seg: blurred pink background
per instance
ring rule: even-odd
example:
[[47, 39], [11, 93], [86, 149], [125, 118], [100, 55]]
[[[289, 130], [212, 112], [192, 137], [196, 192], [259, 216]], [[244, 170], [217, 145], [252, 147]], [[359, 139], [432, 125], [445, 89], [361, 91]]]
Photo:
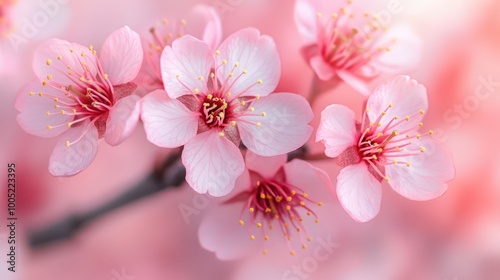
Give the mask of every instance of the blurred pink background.
[[[41, 228], [73, 213], [92, 209], [139, 182], [168, 151], [158, 148], [147, 141], [141, 125], [122, 145], [114, 147], [101, 143], [97, 157], [88, 169], [71, 178], [54, 178], [48, 172], [48, 158], [57, 139], [42, 139], [24, 133], [16, 123], [15, 96], [21, 85], [35, 77], [30, 67], [33, 49], [43, 40], [54, 37], [87, 45], [100, 46], [109, 33], [126, 24], [145, 37], [158, 19], [185, 16], [196, 3], [214, 4], [222, 15], [224, 37], [243, 27], [254, 26], [275, 39], [282, 61], [282, 77], [278, 90], [308, 95], [313, 74], [299, 54], [301, 41], [293, 20], [293, 0], [191, 0], [187, 1], [131, 0], [118, 1], [74, 0], [18, 0], [3, 13], [11, 24], [0, 26], [15, 34], [22, 35], [24, 40], [13, 43], [11, 35], [3, 35], [0, 45], [1, 108], [0, 112], [2, 173], [0, 243], [0, 279], [45, 280], [118, 280], [122, 271], [138, 280], [183, 279], [338, 279], [346, 280], [385, 279], [437, 279], [441, 280], [500, 279], [500, 149], [494, 147], [500, 134], [500, 126], [494, 121], [500, 118], [500, 22], [500, 2], [496, 0], [400, 1], [404, 11], [391, 20], [410, 25], [422, 38], [423, 58], [419, 66], [408, 74], [427, 87], [430, 103], [425, 128], [439, 130], [443, 139], [453, 152], [456, 166], [456, 177], [443, 197], [427, 202], [411, 202], [385, 187], [380, 215], [364, 225], [354, 222], [343, 210], [335, 197], [327, 197], [319, 212], [320, 224], [309, 227], [315, 240], [304, 250], [291, 258], [283, 240], [277, 240], [266, 257], [258, 253], [237, 261], [225, 262], [217, 260], [214, 254], [200, 247], [197, 236], [198, 226], [203, 217], [216, 203], [211, 201], [186, 221], [179, 209], [180, 205], [196, 206], [201, 198], [188, 187], [162, 192], [118, 210], [84, 227], [73, 239], [35, 250], [26, 245], [27, 232]], [[16, 163], [17, 181], [17, 273], [7, 271], [5, 215], [7, 168], [9, 162]], [[312, 125], [317, 126], [321, 109], [332, 103], [345, 104], [361, 115], [363, 97], [346, 85], [341, 85], [319, 98], [313, 109], [316, 115]], [[25, 27], [44, 9], [44, 3], [53, 3], [47, 22], [28, 35]], [[321, 246], [320, 240], [334, 240], [340, 246], [328, 252], [326, 260], [315, 260], [314, 251]], [[324, 169], [335, 179], [339, 169], [332, 160], [312, 163]], [[490, 95], [482, 101], [473, 96], [479, 86]], [[322, 146], [310, 139], [312, 152], [322, 152]], [[379, 0], [382, 10], [392, 0]], [[372, 87], [389, 76], [384, 76], [371, 83]], [[489, 89], [484, 81], [493, 81]]]

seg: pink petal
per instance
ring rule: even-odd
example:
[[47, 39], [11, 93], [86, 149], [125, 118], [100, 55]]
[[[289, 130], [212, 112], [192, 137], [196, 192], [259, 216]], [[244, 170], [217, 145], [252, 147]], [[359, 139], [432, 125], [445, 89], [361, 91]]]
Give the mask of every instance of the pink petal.
[[114, 96], [115, 100], [119, 100], [125, 97], [129, 96], [133, 93], [135, 93], [138, 87], [138, 85], [132, 82], [130, 82], [128, 83], [114, 86]]
[[221, 137], [216, 129], [211, 129], [192, 138], [185, 146], [182, 155], [182, 161], [186, 169], [186, 180], [191, 187], [198, 193], [208, 193], [213, 196], [219, 197], [224, 196], [230, 193], [234, 187], [236, 179], [243, 173], [245, 165], [240, 150], [234, 144], [224, 137]]
[[[93, 77], [96, 75], [97, 71], [95, 67], [96, 63], [96, 58], [87, 47], [77, 44], [54, 38], [42, 43], [34, 52], [33, 61], [32, 66], [35, 74], [41, 81], [46, 80], [48, 75], [52, 75], [51, 81], [53, 81], [65, 85], [74, 84], [65, 71], [69, 71], [67, 67], [74, 69], [78, 69], [80, 73], [82, 68], [82, 63], [85, 63]], [[62, 73], [57, 69], [62, 69]]]
[[[386, 115], [381, 118], [382, 128], [396, 116], [397, 116], [400, 123], [395, 129], [402, 131], [418, 128], [418, 124], [423, 118], [423, 114], [418, 113], [421, 110], [426, 111], [428, 106], [427, 96], [425, 87], [414, 80], [407, 76], [397, 76], [379, 85], [368, 99], [366, 106], [369, 110], [368, 114], [370, 121], [375, 122], [381, 113], [386, 111]], [[411, 117], [409, 121], [403, 120], [407, 116]], [[387, 107], [392, 104], [391, 108]]]
[[325, 146], [325, 154], [330, 157], [337, 157], [345, 150], [350, 147], [355, 146], [359, 136], [356, 127], [355, 113], [345, 106], [333, 104], [327, 107], [322, 111], [320, 123], [316, 135], [316, 141], [322, 141]]
[[113, 146], [118, 145], [131, 135], [135, 128], [139, 119], [140, 109], [139, 100], [141, 99], [135, 95], [130, 95], [130, 96], [120, 99], [112, 108], [109, 113], [108, 119], [106, 123], [106, 128], [105, 139], [107, 143]]
[[185, 144], [196, 135], [198, 127], [198, 115], [190, 110], [178, 100], [174, 99], [170, 99], [164, 90], [156, 90], [145, 96], [142, 101], [142, 108], [141, 117], [144, 123], [144, 128], [146, 132], [147, 138], [150, 142], [158, 146], [170, 148], [178, 147]]
[[[272, 38], [266, 35], [261, 35], [257, 29], [251, 28], [247, 28], [236, 32], [231, 35], [223, 42], [219, 48], [221, 54], [216, 56], [216, 65], [220, 66], [217, 71], [218, 78], [223, 84], [226, 80], [230, 84], [234, 83], [228, 90], [235, 96], [252, 96], [259, 95], [264, 96], [270, 94], [276, 87], [279, 81], [281, 71], [280, 60], [275, 44]], [[223, 59], [227, 60], [227, 65], [222, 64]], [[230, 73], [234, 74], [230, 78]], [[247, 73], [243, 74], [246, 69]], [[235, 67], [236, 62], [238, 66]]]
[[[249, 105], [256, 110], [240, 117], [241, 121], [237, 122], [241, 138], [246, 147], [255, 153], [262, 156], [273, 156], [290, 152], [302, 146], [309, 139], [312, 132], [312, 128], [308, 123], [313, 119], [313, 114], [309, 104], [304, 97], [297, 94], [287, 93], [275, 93], [266, 97], [254, 101]], [[260, 115], [265, 111], [265, 116]]]
[[447, 190], [447, 186], [446, 182], [454, 178], [455, 172], [452, 157], [450, 153], [445, 146], [428, 136], [414, 141], [413, 145], [407, 147], [407, 150], [414, 150], [419, 151], [420, 146], [425, 147], [425, 152], [416, 157], [414, 156], [394, 158], [400, 162], [410, 162], [410, 168], [403, 164], [390, 164], [385, 167], [386, 174], [390, 179], [389, 183], [394, 190], [401, 195], [409, 199], [422, 201], [433, 199], [440, 196]]
[[[299, 187], [303, 189], [308, 193], [314, 193], [315, 195], [321, 195], [323, 194], [322, 190], [325, 189], [333, 195], [335, 192], [330, 178], [326, 172], [318, 168], [303, 160], [298, 159], [294, 159], [284, 165], [284, 169], [286, 177], [286, 181], [292, 185]], [[316, 197], [318, 199], [321, 197]]]
[[305, 61], [310, 61], [313, 57], [317, 56], [321, 57], [320, 49], [319, 48], [317, 44], [309, 44], [311, 45], [306, 45], [301, 48], [300, 51]]
[[150, 38], [146, 39], [142, 38], [142, 47], [144, 52], [143, 56], [143, 60], [142, 67], [137, 76], [135, 81], [142, 86], [149, 92], [158, 89], [164, 89], [161, 75], [160, 62], [161, 53], [159, 55], [153, 51], [150, 45]]
[[171, 98], [176, 98], [188, 94], [192, 94], [197, 89], [201, 91], [205, 90], [210, 69], [214, 66], [213, 58], [208, 45], [204, 42], [189, 35], [186, 35], [173, 42], [171, 47], [169, 46], [165, 47], [161, 57], [161, 71], [165, 89]]
[[198, 235], [199, 240], [202, 247], [207, 250], [215, 253], [217, 258], [221, 260], [233, 260], [241, 258], [253, 252], [262, 245], [261, 239], [251, 240], [248, 235], [248, 230], [247, 225], [241, 226], [239, 223], [239, 216], [243, 207], [243, 203], [225, 203], [216, 207], [205, 216], [199, 228]]
[[300, 34], [306, 43], [315, 43], [317, 39], [317, 17], [316, 13], [320, 11], [315, 11], [313, 6], [307, 1], [303, 0], [297, 0], [295, 4], [294, 13], [294, 17], [296, 25]]
[[[214, 7], [207, 5], [203, 4], [199, 4], [194, 7], [193, 12], [193, 17], [196, 19], [202, 19], [204, 22], [197, 22], [193, 24], [189, 24], [189, 26], [195, 25], [198, 26], [203, 26], [204, 28], [203, 34], [199, 37], [209, 46], [210, 50], [215, 51], [216, 48], [220, 43], [222, 39], [222, 25], [220, 17], [217, 11]], [[191, 33], [190, 33], [188, 30], [188, 34], [196, 35]]]
[[245, 159], [246, 167], [250, 170], [258, 173], [266, 178], [273, 178], [276, 173], [287, 161], [287, 155], [285, 154], [280, 155], [271, 157], [263, 157], [258, 155], [254, 153], [250, 150], [246, 151]]
[[[98, 132], [96, 127], [87, 122], [75, 127], [73, 127], [63, 134], [61, 140], [57, 142], [49, 161], [49, 172], [55, 176], [72, 176], [84, 170], [94, 159], [97, 152]], [[67, 141], [73, 142], [79, 140], [67, 148], [66, 144]]]
[[309, 62], [311, 66], [311, 67], [314, 71], [318, 77], [320, 79], [325, 81], [328, 80], [332, 79], [335, 75], [335, 71], [334, 70], [328, 63], [324, 61], [323, 57], [321, 55], [317, 55], [310, 58]]
[[401, 72], [410, 70], [416, 67], [420, 61], [421, 57], [421, 44], [420, 39], [416, 33], [412, 29], [407, 26], [398, 25], [400, 26], [392, 26], [376, 44], [376, 47], [386, 48], [390, 46], [390, 51], [386, 52], [372, 60], [370, 64], [379, 70], [383, 72], [396, 74]]
[[[22, 129], [26, 132], [33, 135], [41, 137], [53, 137], [65, 132], [68, 128], [66, 124], [72, 120], [73, 116], [66, 114], [60, 114], [58, 109], [53, 108], [55, 103], [53, 98], [48, 96], [48, 94], [57, 96], [62, 101], [71, 102], [63, 94], [49, 87], [43, 86], [37, 82], [32, 82], [23, 86], [16, 96], [15, 106], [20, 112], [17, 116], [17, 120]], [[47, 116], [46, 112], [51, 112], [55, 113]], [[38, 96], [41, 91], [44, 96]], [[48, 125], [52, 126], [52, 129], [48, 129]]]
[[114, 85], [124, 84], [133, 80], [138, 74], [142, 64], [143, 58], [143, 51], [139, 35], [127, 26], [125, 26], [115, 31], [107, 38], [102, 47], [100, 54], [100, 61], [104, 72], [108, 75], [110, 82]]
[[353, 219], [359, 222], [365, 222], [371, 220], [378, 214], [380, 207], [382, 192], [380, 182], [372, 176], [368, 170], [366, 163], [361, 162], [357, 164], [347, 166], [341, 170], [337, 178], [337, 195], [342, 206]]
[[359, 77], [353, 73], [343, 70], [339, 70], [335, 73], [337, 73], [338, 77], [354, 89], [360, 93], [366, 96], [370, 94], [370, 90], [365, 79]]

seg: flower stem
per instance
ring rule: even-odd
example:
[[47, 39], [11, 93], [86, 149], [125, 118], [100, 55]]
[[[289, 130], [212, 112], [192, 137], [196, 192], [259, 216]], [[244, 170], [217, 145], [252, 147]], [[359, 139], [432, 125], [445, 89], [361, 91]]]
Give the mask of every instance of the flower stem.
[[83, 213], [76, 213], [43, 229], [34, 231], [29, 237], [29, 243], [31, 247], [36, 248], [42, 247], [51, 243], [71, 238], [79, 229], [93, 221], [115, 210], [149, 196], [169, 188], [178, 187], [184, 183], [185, 169], [180, 160], [181, 151], [175, 151], [157, 168], [136, 185], [113, 199], [96, 208]]

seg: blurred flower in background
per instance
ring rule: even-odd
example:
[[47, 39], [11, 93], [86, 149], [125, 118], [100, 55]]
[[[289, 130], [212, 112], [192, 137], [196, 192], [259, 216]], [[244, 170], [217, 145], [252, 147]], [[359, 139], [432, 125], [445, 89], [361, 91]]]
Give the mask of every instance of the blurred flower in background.
[[11, 30], [12, 28], [12, 23], [11, 19], [12, 9], [16, 1], [17, 0], [2, 0], [0, 3], [0, 34], [4, 39]]
[[215, 48], [219, 45], [222, 39], [222, 27], [220, 18], [217, 10], [212, 6], [200, 4], [195, 6], [191, 12], [184, 18], [178, 19], [172, 19], [164, 18], [149, 29], [149, 34], [145, 35], [142, 40], [143, 44], [145, 61], [143, 68], [138, 78], [140, 84], [151, 91], [155, 89], [164, 89], [160, 66], [160, 60], [162, 52], [166, 46], [170, 46], [174, 40], [185, 35], [190, 35], [202, 40], [208, 45], [213, 52], [215, 52]]
[[[396, 73], [414, 68], [420, 59], [420, 42], [418, 37], [411, 28], [404, 26], [392, 26], [392, 16], [402, 12], [402, 5], [397, 1], [388, 2], [387, 7], [383, 7], [383, 1], [351, 1], [331, 1], [297, 0], [295, 8], [295, 20], [299, 31], [306, 44], [302, 49], [302, 54], [320, 80], [326, 81], [336, 79], [338, 83], [342, 80], [365, 96], [371, 92], [366, 82], [383, 73]], [[371, 10], [376, 7], [386, 9], [380, 10]]]

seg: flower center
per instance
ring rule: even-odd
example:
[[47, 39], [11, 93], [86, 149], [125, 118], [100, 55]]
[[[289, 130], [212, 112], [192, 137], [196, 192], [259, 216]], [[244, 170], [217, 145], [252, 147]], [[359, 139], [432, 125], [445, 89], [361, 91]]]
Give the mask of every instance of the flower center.
[[414, 114], [401, 119], [397, 116], [393, 116], [390, 120], [384, 120], [388, 114], [389, 110], [394, 107], [392, 103], [377, 117], [375, 121], [365, 125], [365, 122], [368, 118], [367, 113], [371, 110], [367, 108], [363, 117], [361, 128], [363, 132], [360, 137], [358, 142], [357, 149], [359, 158], [369, 164], [372, 170], [382, 178], [388, 181], [391, 179], [382, 172], [383, 165], [392, 164], [403, 164], [410, 168], [412, 162], [400, 162], [399, 158], [414, 156], [418, 156], [425, 151], [425, 147], [421, 146], [415, 149], [413, 143], [413, 139], [420, 139], [422, 136], [434, 134], [431, 129], [427, 133], [410, 135], [410, 133], [414, 133], [423, 125], [422, 121], [418, 123], [417, 127], [406, 128], [402, 131], [396, 130], [404, 124], [408, 122], [417, 115], [423, 115], [424, 111], [420, 110]]
[[227, 103], [225, 98], [219, 97], [215, 97], [211, 94], [208, 94], [205, 98], [200, 109], [201, 116], [207, 126], [211, 128], [225, 126], [230, 118], [231, 116], [228, 103]]
[[[91, 125], [99, 121], [103, 117], [107, 117], [108, 112], [115, 103], [114, 96], [114, 89], [106, 74], [101, 72], [103, 71], [95, 51], [91, 45], [89, 48], [94, 59], [90, 59], [84, 51], [77, 55], [74, 49], [69, 49], [70, 53], [65, 56], [59, 55], [55, 61], [49, 58], [46, 61], [47, 67], [51, 67], [55, 72], [63, 74], [71, 83], [59, 81], [52, 74], [48, 74], [46, 80], [42, 81], [43, 86], [53, 88], [52, 93], [46, 92], [39, 92], [37, 95], [41, 97], [53, 99], [54, 103], [54, 111], [45, 111], [46, 118], [55, 115], [65, 115], [74, 116], [68, 122], [50, 125], [46, 126], [48, 130], [62, 126], [72, 127], [88, 120]], [[77, 64], [75, 68], [71, 66], [66, 59], [76, 58]], [[66, 143], [67, 147], [77, 141], [75, 141]], [[28, 94], [32, 97], [36, 93], [32, 91]]]
[[[236, 126], [238, 122], [243, 122], [258, 126], [262, 125], [261, 121], [250, 122], [241, 118], [243, 116], [255, 116], [266, 117], [267, 113], [258, 109], [253, 106], [253, 101], [260, 99], [260, 94], [245, 95], [255, 87], [266, 83], [262, 79], [258, 79], [251, 83], [245, 89], [240, 89], [236, 92], [232, 92], [239, 80], [250, 72], [245, 69], [240, 69], [240, 63], [236, 60], [231, 66], [227, 60], [216, 58], [222, 54], [218, 49], [214, 54], [216, 63], [207, 76], [198, 75], [197, 79], [203, 82], [203, 88], [189, 86], [185, 83], [183, 75], [180, 73], [175, 75], [176, 79], [183, 87], [189, 91], [191, 96], [195, 98], [195, 102], [184, 100], [180, 100], [189, 108], [194, 108], [191, 104], [196, 103], [194, 110], [200, 112], [200, 117], [203, 123], [209, 128], [219, 128], [224, 129], [227, 125]], [[217, 74], [218, 69], [223, 69], [231, 71], [225, 75]], [[219, 134], [224, 137], [222, 130]]]
[[[312, 240], [304, 226], [301, 212], [305, 212], [307, 216], [314, 216], [317, 224], [319, 221], [315, 213], [307, 206], [316, 203], [308, 198], [308, 194], [299, 188], [291, 185], [283, 181], [274, 179], [270, 180], [257, 180], [255, 187], [248, 191], [248, 198], [242, 211], [239, 223], [243, 226], [245, 223], [242, 217], [248, 210], [249, 216], [248, 234], [251, 240], [255, 240], [255, 236], [252, 232], [252, 228], [257, 227], [261, 232], [264, 240], [270, 240], [267, 234], [265, 224], [270, 231], [274, 228], [275, 223], [283, 234], [287, 241], [291, 255], [296, 254], [291, 245], [293, 231], [297, 233], [303, 249], [307, 248], [305, 240], [310, 241]], [[316, 204], [322, 206], [321, 201]], [[264, 250], [265, 255], [268, 250]]]
[[320, 51], [325, 61], [337, 69], [355, 69], [367, 63], [373, 58], [391, 50], [391, 45], [395, 43], [395, 39], [385, 45], [376, 45], [376, 38], [380, 37], [382, 33], [386, 31], [387, 27], [382, 24], [378, 15], [372, 15], [366, 11], [363, 16], [366, 22], [358, 26], [354, 26], [353, 20], [357, 15], [349, 11], [348, 7], [342, 7], [338, 13], [333, 13], [330, 17], [325, 16], [321, 13], [317, 13], [317, 18], [321, 36], [319, 43]]

